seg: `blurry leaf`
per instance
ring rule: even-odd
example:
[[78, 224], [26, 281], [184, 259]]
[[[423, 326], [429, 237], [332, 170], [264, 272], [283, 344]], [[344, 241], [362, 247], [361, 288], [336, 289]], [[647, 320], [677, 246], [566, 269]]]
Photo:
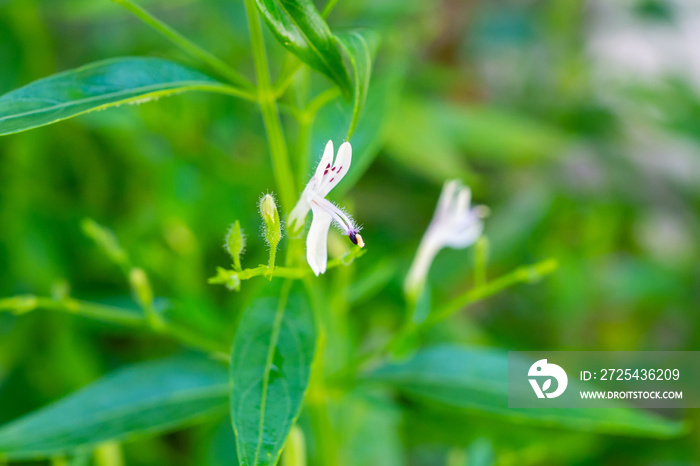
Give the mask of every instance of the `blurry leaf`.
[[348, 294], [349, 304], [356, 306], [369, 300], [381, 292], [397, 274], [399, 270], [399, 265], [395, 260], [384, 258], [373, 265], [370, 269], [365, 271], [358, 277], [356, 281], [350, 284]]
[[359, 396], [356, 392], [339, 400], [335, 409], [341, 448], [340, 455], [346, 464], [354, 466], [396, 466], [408, 464], [404, 458], [400, 427], [401, 412], [388, 397], [366, 396]]
[[315, 350], [316, 336], [314, 317], [309, 303], [299, 283], [290, 292], [290, 283], [285, 281], [280, 294], [278, 286], [274, 286], [278, 296], [258, 298], [243, 314], [233, 345], [230, 372], [232, 384], [231, 413], [240, 465], [273, 465], [277, 462], [289, 432], [299, 413], [308, 384]]
[[237, 464], [237, 457], [235, 436], [232, 430], [230, 420], [227, 415], [225, 419], [218, 423], [209, 440], [209, 443], [204, 455], [206, 459], [202, 459], [201, 463], [210, 466], [229, 466]]
[[499, 162], [522, 162], [556, 155], [563, 149], [566, 138], [557, 129], [523, 115], [490, 107], [471, 107], [445, 102], [438, 102], [416, 99], [404, 100], [388, 123], [387, 134], [387, 146], [389, 154], [406, 166], [422, 176], [441, 182], [445, 179], [457, 177], [465, 178], [468, 174], [467, 157]]
[[137, 364], [108, 375], [85, 388], [59, 401], [0, 428], [0, 458], [15, 459], [44, 458], [69, 452], [79, 447], [90, 446], [106, 441], [130, 438], [140, 434], [151, 434], [170, 430], [225, 410], [228, 403], [229, 384], [224, 366], [202, 356], [187, 355]]
[[[352, 167], [343, 180], [333, 191], [334, 196], [338, 197], [349, 190], [359, 179], [371, 164], [379, 151], [382, 141], [382, 137], [387, 113], [398, 96], [399, 87], [397, 84], [398, 76], [392, 75], [383, 77], [379, 79], [375, 76], [368, 90], [367, 99], [364, 106], [364, 118], [359, 120], [352, 141]], [[312, 159], [310, 166], [316, 165], [328, 140], [341, 141], [347, 137], [346, 129], [350, 126], [353, 116], [353, 104], [336, 99], [334, 103], [325, 106], [318, 114], [313, 126], [311, 150], [310, 155]]]
[[310, 0], [255, 0], [259, 10], [266, 23], [282, 45], [309, 66], [324, 74], [337, 84], [346, 97], [351, 96], [351, 85], [348, 73], [344, 65], [337, 41], [326, 23]]
[[365, 103], [370, 82], [370, 78], [373, 58], [376, 53], [379, 41], [379, 37], [377, 33], [368, 30], [362, 32], [356, 31], [339, 34], [336, 37], [349, 57], [353, 68], [354, 78], [353, 103], [353, 109], [352, 118], [348, 132], [347, 138], [349, 141], [355, 130], [363, 107]]
[[490, 441], [485, 438], [480, 438], [471, 443], [467, 450], [467, 454], [468, 466], [492, 466], [495, 462], [495, 455], [493, 447]]
[[90, 218], [85, 218], [81, 223], [81, 227], [85, 235], [92, 239], [107, 257], [114, 263], [126, 271], [130, 268], [128, 254], [122, 249], [116, 236], [111, 230], [99, 224]]
[[682, 423], [667, 420], [642, 410], [622, 407], [605, 409], [567, 408], [545, 408], [539, 409], [509, 408], [507, 403], [508, 391], [508, 356], [506, 351], [490, 349], [471, 349], [466, 347], [443, 345], [422, 350], [409, 360], [380, 367], [368, 376], [369, 380], [379, 381], [393, 386], [411, 397], [455, 409], [472, 410], [495, 414], [517, 422], [525, 422], [600, 432], [629, 435], [666, 437], [681, 434]]
[[200, 90], [226, 93], [236, 89], [219, 82], [197, 71], [168, 60], [153, 58], [118, 58], [97, 62], [41, 79], [0, 97], [0, 135], [10, 134], [53, 123], [86, 113], [126, 103], [140, 103], [186, 91]]

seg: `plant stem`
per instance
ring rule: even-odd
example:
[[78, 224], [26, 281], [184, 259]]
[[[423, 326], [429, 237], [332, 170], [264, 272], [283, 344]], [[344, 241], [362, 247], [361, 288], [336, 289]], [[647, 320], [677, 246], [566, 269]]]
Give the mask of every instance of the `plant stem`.
[[[32, 295], [22, 295], [0, 299], [0, 311], [6, 310], [18, 314], [22, 314], [39, 309], [44, 309], [69, 313], [109, 323], [135, 328], [144, 327], [151, 328], [147, 319], [143, 315], [132, 312], [126, 309], [69, 298], [57, 300], [49, 297], [40, 297]], [[172, 322], [163, 321], [163, 327], [159, 329], [158, 333], [168, 336], [190, 347], [211, 352], [227, 352], [229, 346], [200, 335], [188, 328]]]
[[[209, 278], [208, 283], [213, 284], [226, 284], [235, 276], [239, 281], [246, 280], [263, 275], [271, 277], [294, 279], [300, 279], [311, 275], [312, 271], [307, 267], [274, 267], [274, 269], [267, 265], [262, 265], [255, 268], [249, 268], [242, 271], [230, 270], [221, 267], [217, 268], [217, 276]], [[365, 254], [366, 250], [355, 246], [350, 251], [340, 258], [334, 259], [328, 262], [327, 269], [329, 269], [343, 265], [350, 265], [357, 258]], [[289, 255], [289, 250], [295, 253], [300, 250], [298, 241], [293, 240], [288, 249], [288, 254], [285, 263], [292, 263], [294, 254]]]
[[283, 209], [286, 213], [290, 212], [294, 204], [296, 192], [294, 178], [292, 174], [288, 153], [275, 96], [271, 85], [268, 64], [261, 27], [254, 0], [245, 0], [246, 11], [250, 30], [251, 44], [256, 71], [258, 97], [269, 143], [273, 165], [273, 169]]
[[450, 301], [441, 308], [431, 314], [422, 322], [418, 324], [409, 319], [398, 332], [383, 345], [359, 357], [345, 370], [340, 373], [336, 378], [341, 378], [355, 372], [366, 363], [390, 351], [406, 338], [412, 335], [426, 330], [441, 321], [470, 305], [492, 296], [509, 287], [519, 283], [532, 283], [539, 280], [553, 272], [558, 266], [556, 260], [550, 259], [531, 266], [520, 267], [505, 275], [482, 286], [472, 289]]
[[299, 126], [298, 136], [296, 150], [298, 159], [297, 170], [299, 183], [302, 185], [306, 182], [309, 175], [310, 167], [310, 145], [313, 122], [317, 114], [323, 107], [341, 94], [337, 86], [322, 92], [318, 95], [303, 109], [298, 109], [297, 113]]
[[326, 4], [321, 12], [321, 16], [325, 19], [330, 13], [335, 6], [337, 4], [338, 0], [329, 0]]
[[467, 306], [491, 296], [513, 285], [520, 283], [532, 283], [537, 281], [553, 272], [558, 266], [557, 261], [550, 259], [531, 266], [520, 267], [512, 272], [482, 286], [473, 289], [455, 298], [432, 314], [423, 322], [419, 326], [420, 329], [426, 329], [445, 319]]
[[296, 150], [297, 156], [297, 169], [298, 181], [302, 187], [309, 177], [310, 163], [309, 157], [310, 151], [311, 131], [313, 119], [305, 112], [302, 112], [298, 121], [299, 126], [298, 130]]
[[198, 59], [223, 76], [246, 89], [254, 89], [252, 83], [241, 74], [233, 69], [220, 59], [192, 42], [188, 39], [135, 3], [131, 0], [111, 0], [125, 8], [136, 16], [146, 24], [159, 32], [168, 39], [183, 50]]

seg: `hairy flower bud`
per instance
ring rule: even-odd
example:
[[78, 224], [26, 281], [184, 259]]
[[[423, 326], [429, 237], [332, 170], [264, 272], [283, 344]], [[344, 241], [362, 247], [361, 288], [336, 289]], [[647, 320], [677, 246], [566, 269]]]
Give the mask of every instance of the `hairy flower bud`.
[[271, 248], [275, 249], [281, 238], [281, 228], [279, 215], [275, 200], [273, 196], [268, 193], [261, 198], [259, 206], [260, 213], [262, 217], [264, 225], [264, 236]]
[[270, 247], [270, 250], [268, 278], [271, 278], [274, 267], [277, 247], [282, 235], [279, 214], [274, 197], [270, 194], [265, 194], [260, 200], [259, 205], [259, 209], [263, 222], [264, 236]]
[[237, 271], [241, 271], [241, 265], [240, 258], [245, 248], [245, 236], [237, 219], [227, 232], [225, 239], [225, 248], [232, 258], [234, 265], [234, 267]]

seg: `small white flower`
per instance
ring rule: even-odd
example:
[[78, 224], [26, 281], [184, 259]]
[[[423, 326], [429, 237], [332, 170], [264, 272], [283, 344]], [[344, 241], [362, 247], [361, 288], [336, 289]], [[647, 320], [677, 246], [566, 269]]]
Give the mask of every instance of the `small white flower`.
[[469, 188], [462, 185], [457, 179], [445, 183], [442, 190], [433, 218], [421, 241], [414, 260], [404, 283], [404, 289], [407, 294], [415, 296], [422, 290], [429, 270], [433, 260], [437, 253], [445, 247], [460, 249], [470, 246], [480, 237], [483, 230], [483, 218], [488, 214], [488, 208], [484, 206], [477, 206], [470, 209], [471, 193]]
[[290, 232], [295, 236], [303, 227], [308, 210], [312, 211], [313, 216], [306, 243], [307, 249], [307, 261], [314, 272], [317, 276], [326, 271], [327, 261], [327, 236], [332, 222], [355, 244], [364, 247], [364, 242], [359, 233], [359, 228], [348, 214], [325, 198], [347, 173], [351, 163], [352, 151], [350, 143], [346, 142], [341, 145], [333, 162], [334, 149], [332, 141], [328, 141], [322, 157], [316, 169], [315, 173], [306, 186], [298, 202], [290, 214], [288, 222]]

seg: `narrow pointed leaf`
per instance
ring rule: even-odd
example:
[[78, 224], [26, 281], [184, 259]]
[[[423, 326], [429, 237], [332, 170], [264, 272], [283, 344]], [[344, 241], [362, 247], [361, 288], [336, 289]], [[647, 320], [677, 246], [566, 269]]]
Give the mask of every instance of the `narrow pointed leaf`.
[[229, 384], [226, 367], [203, 356], [188, 355], [141, 363], [119, 370], [72, 394], [67, 397], [0, 428], [0, 459], [22, 459], [45, 458], [68, 453], [77, 448], [89, 447], [108, 440], [121, 440], [145, 434], [153, 434], [174, 429], [225, 411], [228, 405]]
[[367, 97], [371, 75], [372, 63], [378, 47], [379, 40], [379, 36], [372, 31], [355, 31], [338, 34], [337, 38], [348, 56], [352, 65], [354, 82], [353, 89], [353, 109], [351, 122], [348, 132], [347, 139], [350, 139], [354, 132]]
[[270, 29], [282, 45], [306, 64], [325, 75], [338, 85], [345, 96], [349, 97], [351, 93], [351, 85], [349, 75], [344, 65], [339, 46], [329, 27], [313, 4], [311, 0], [255, 0], [259, 11]]
[[642, 436], [666, 437], [680, 434], [684, 428], [682, 422], [672, 421], [642, 410], [623, 406], [603, 409], [575, 408], [545, 408], [529, 409], [508, 407], [508, 352], [490, 349], [476, 349], [450, 345], [442, 345], [422, 350], [409, 360], [383, 366], [368, 375], [369, 379], [391, 385], [407, 395], [416, 399], [450, 408], [456, 412], [465, 411], [476, 411], [508, 419], [514, 422], [555, 426], [597, 432]]
[[198, 71], [168, 60], [155, 58], [136, 58], [132, 57], [100, 61], [38, 80], [23, 87], [10, 92], [0, 97], [0, 135], [10, 134], [53, 123], [83, 114], [127, 103], [139, 103], [186, 91], [199, 90], [235, 94], [237, 89], [221, 83]]
[[299, 284], [290, 291], [288, 282], [276, 296], [259, 298], [244, 313], [233, 344], [230, 372], [232, 382], [231, 413], [240, 465], [252, 466], [273, 465], [277, 462], [289, 432], [299, 413], [308, 384], [315, 350], [316, 334], [313, 314], [308, 301]]

